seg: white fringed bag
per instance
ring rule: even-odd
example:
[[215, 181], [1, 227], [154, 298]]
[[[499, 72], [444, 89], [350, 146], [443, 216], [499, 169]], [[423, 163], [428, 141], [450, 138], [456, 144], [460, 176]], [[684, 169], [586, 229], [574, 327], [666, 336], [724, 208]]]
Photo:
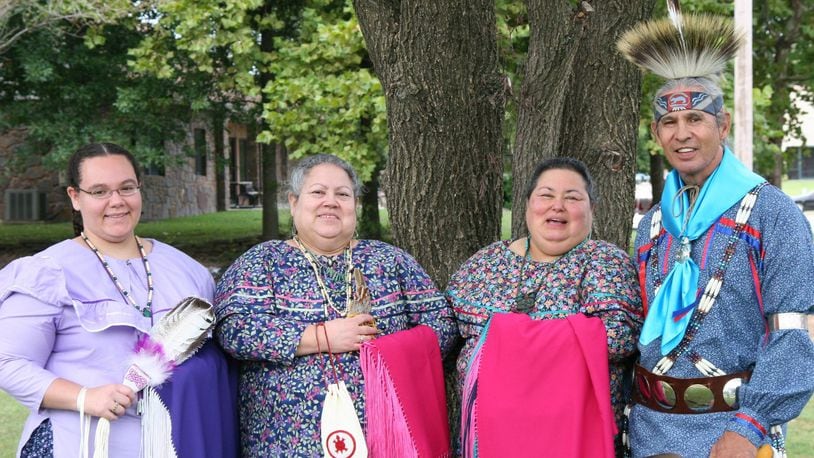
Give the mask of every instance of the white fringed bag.
[[324, 323], [319, 323], [315, 329], [319, 354], [323, 353], [319, 346], [318, 329], [322, 326], [327, 346], [327, 356], [331, 369], [330, 373], [325, 366], [325, 369], [329, 377], [333, 373], [333, 383], [328, 383], [321, 415], [321, 441], [324, 458], [368, 458], [368, 451], [364, 435], [352, 400], [343, 381], [339, 377], [335, 365], [334, 357], [331, 351]]

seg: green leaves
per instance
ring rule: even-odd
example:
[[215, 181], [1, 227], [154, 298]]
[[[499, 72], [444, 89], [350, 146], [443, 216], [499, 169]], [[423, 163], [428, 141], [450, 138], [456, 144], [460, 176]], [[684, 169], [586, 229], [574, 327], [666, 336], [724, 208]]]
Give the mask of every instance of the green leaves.
[[365, 181], [369, 180], [377, 164], [383, 162], [387, 143], [387, 128], [384, 97], [380, 83], [370, 68], [364, 66], [367, 59], [363, 38], [348, 3], [341, 10], [333, 12], [314, 8], [304, 8], [301, 18], [300, 33], [295, 37], [278, 37], [275, 41], [275, 50], [271, 56], [269, 69], [275, 78], [263, 89], [266, 102], [263, 107], [263, 116], [269, 128], [260, 135], [259, 141], [284, 143], [294, 158], [325, 152], [336, 154], [351, 162]]
[[70, 26], [65, 30], [58, 27], [35, 30], [22, 37], [10, 47], [0, 68], [0, 110], [5, 125], [27, 127], [29, 136], [27, 144], [19, 153], [42, 157], [45, 163], [54, 167], [61, 167], [66, 157], [79, 145], [92, 141], [110, 141], [124, 144], [142, 159], [162, 157], [164, 142], [179, 138], [184, 132], [184, 123], [189, 120], [189, 112], [172, 82], [165, 82], [152, 77], [138, 77], [127, 69], [127, 50], [141, 37], [136, 31], [136, 21], [121, 19], [117, 27], [84, 28], [78, 32]]

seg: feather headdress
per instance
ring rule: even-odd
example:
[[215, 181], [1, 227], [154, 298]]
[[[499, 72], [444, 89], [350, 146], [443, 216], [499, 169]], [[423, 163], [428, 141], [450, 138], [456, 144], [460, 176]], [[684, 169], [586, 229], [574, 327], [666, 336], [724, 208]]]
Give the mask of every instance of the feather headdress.
[[652, 72], [666, 79], [677, 79], [689, 77], [703, 77], [717, 79], [725, 70], [727, 62], [732, 59], [743, 40], [743, 34], [737, 31], [729, 18], [709, 15], [682, 15], [677, 0], [670, 0], [668, 4], [669, 17], [640, 23], [623, 35], [617, 42], [617, 47], [624, 57], [641, 68]]

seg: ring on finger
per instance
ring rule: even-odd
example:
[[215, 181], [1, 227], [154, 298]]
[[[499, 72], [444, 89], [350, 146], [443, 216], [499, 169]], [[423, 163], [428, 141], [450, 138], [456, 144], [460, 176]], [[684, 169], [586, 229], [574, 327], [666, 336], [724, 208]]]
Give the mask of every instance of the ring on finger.
[[364, 336], [360, 334], [359, 337], [359, 342], [360, 344], [364, 342]]
[[118, 401], [114, 401], [114, 405], [112, 409], [112, 412], [115, 413], [117, 413], [116, 412], [120, 406], [119, 402]]

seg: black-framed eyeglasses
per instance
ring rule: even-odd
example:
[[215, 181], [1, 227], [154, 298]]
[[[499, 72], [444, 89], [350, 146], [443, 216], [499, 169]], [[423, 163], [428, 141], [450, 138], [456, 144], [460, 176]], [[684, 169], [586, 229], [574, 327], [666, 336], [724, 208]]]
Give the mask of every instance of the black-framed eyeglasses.
[[115, 191], [117, 193], [122, 197], [127, 197], [132, 196], [139, 192], [141, 185], [126, 185], [116, 189], [103, 189], [85, 190], [77, 187], [78, 190], [87, 194], [96, 199], [107, 199], [111, 197]]

